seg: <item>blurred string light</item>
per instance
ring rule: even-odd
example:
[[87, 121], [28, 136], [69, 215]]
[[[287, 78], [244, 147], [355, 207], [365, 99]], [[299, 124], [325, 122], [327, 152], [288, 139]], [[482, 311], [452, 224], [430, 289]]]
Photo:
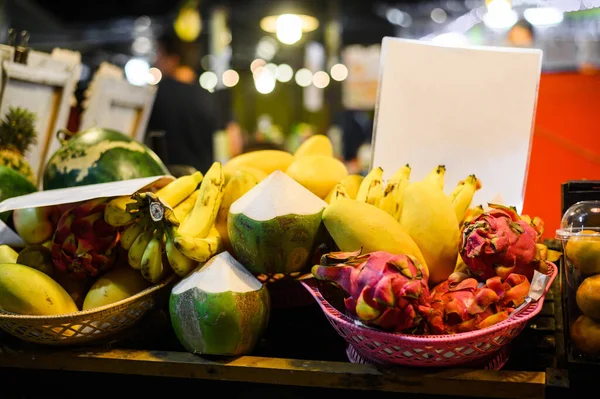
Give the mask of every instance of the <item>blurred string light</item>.
[[496, 29], [501, 30], [511, 28], [518, 20], [518, 15], [512, 8], [508, 0], [492, 0], [487, 5], [487, 11], [483, 17], [483, 21], [486, 26], [492, 29]]
[[214, 72], [210, 71], [205, 71], [207, 72], [202, 73], [199, 78], [199, 82], [201, 87], [210, 92], [213, 92], [216, 87], [218, 83], [218, 78], [216, 74]]
[[275, 33], [280, 42], [289, 45], [296, 43], [302, 38], [303, 33], [311, 32], [317, 29], [319, 25], [319, 21], [312, 16], [299, 14], [289, 14], [285, 13], [278, 15], [271, 15], [263, 18], [260, 22], [261, 29], [270, 33]]
[[330, 73], [332, 79], [336, 81], [341, 81], [345, 80], [348, 76], [348, 70], [346, 66], [342, 64], [336, 64], [331, 67]]
[[124, 70], [126, 78], [131, 84], [138, 86], [142, 86], [147, 84], [150, 67], [148, 62], [146, 60], [138, 58], [133, 58], [128, 61], [125, 65]]
[[412, 25], [412, 18], [409, 14], [398, 9], [399, 8], [391, 7], [386, 12], [386, 17], [389, 22], [395, 25], [398, 25], [402, 27], [406, 28]]
[[276, 79], [274, 75], [265, 67], [259, 67], [254, 73], [254, 79], [255, 87], [258, 92], [262, 94], [268, 94], [272, 92], [275, 88], [276, 84]]
[[277, 65], [273, 63], [269, 63], [265, 65], [265, 68], [274, 76], [278, 75], [277, 74]]
[[293, 71], [292, 67], [287, 64], [281, 64], [277, 66], [276, 76], [277, 80], [283, 83], [289, 82], [293, 77]]
[[180, 9], [173, 24], [173, 27], [177, 36], [184, 42], [192, 42], [198, 38], [202, 28], [202, 23], [199, 11], [198, 10], [198, 0], [188, 0]]
[[433, 21], [440, 24], [444, 23], [447, 19], [447, 14], [443, 9], [439, 8], [436, 8], [431, 11], [430, 16]]
[[278, 49], [278, 45], [276, 40], [269, 36], [265, 36], [260, 39], [257, 45], [256, 52], [257, 57], [268, 61], [272, 59], [275, 55]]
[[162, 78], [162, 73], [158, 68], [154, 67], [153, 67], [148, 70], [147, 81], [147, 83], [151, 85], [155, 85], [159, 83]]
[[143, 36], [139, 36], [134, 39], [134, 40], [132, 44], [132, 52], [137, 55], [144, 55], [148, 53], [152, 50], [153, 44], [150, 38]]
[[258, 58], [254, 60], [253, 60], [250, 66], [251, 72], [253, 72], [254, 73], [257, 69], [266, 65], [266, 64], [265, 60]]
[[309, 69], [305, 68], [301, 68], [296, 72], [295, 76], [295, 80], [298, 85], [302, 87], [307, 87], [311, 85], [313, 77], [313, 74]]
[[233, 87], [238, 84], [239, 80], [239, 75], [235, 70], [229, 69], [222, 74], [222, 80], [223, 84], [227, 87]]
[[328, 86], [330, 82], [330, 78], [328, 74], [326, 72], [322, 71], [318, 71], [313, 75], [312, 80], [313, 85], [318, 88], [322, 89]]
[[530, 23], [535, 26], [542, 27], [547, 27], [559, 25], [563, 21], [564, 17], [563, 12], [557, 8], [551, 7], [542, 7], [538, 8], [529, 8], [524, 11], [524, 18]]

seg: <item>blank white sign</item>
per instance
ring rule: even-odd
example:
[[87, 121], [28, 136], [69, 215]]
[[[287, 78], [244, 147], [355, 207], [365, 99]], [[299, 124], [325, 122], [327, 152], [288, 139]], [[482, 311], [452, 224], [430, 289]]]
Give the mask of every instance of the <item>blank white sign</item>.
[[521, 213], [542, 60], [542, 51], [534, 49], [497, 48], [476, 46], [454, 48], [418, 41], [387, 37], [383, 39], [377, 103], [372, 148], [372, 167], [381, 166], [384, 171], [384, 179], [388, 179], [399, 167], [407, 163], [412, 167], [411, 180], [420, 180], [438, 165], [446, 165], [445, 191], [449, 194], [459, 181], [473, 173], [480, 178], [483, 187], [475, 195], [472, 205], [483, 204], [501, 196], [505, 204], [516, 206]]

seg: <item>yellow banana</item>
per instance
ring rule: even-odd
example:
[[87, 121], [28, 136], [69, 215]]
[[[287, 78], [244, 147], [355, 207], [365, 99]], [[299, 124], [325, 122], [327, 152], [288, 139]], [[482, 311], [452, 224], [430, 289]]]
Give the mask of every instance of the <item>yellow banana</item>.
[[356, 196], [356, 200], [360, 202], [364, 202], [376, 206], [378, 206], [383, 194], [382, 177], [383, 179], [383, 169], [380, 167], [376, 167], [371, 170], [363, 180], [360, 185], [358, 192]]
[[222, 166], [220, 162], [214, 162], [207, 172], [200, 186], [198, 196], [193, 208], [188, 217], [182, 221], [177, 231], [182, 235], [192, 237], [204, 238], [208, 235], [215, 222], [223, 198], [224, 190], [224, 178]]
[[156, 192], [156, 196], [162, 200], [172, 208], [174, 208], [191, 195], [197, 188], [203, 178], [203, 174], [199, 171], [192, 174], [180, 177], [165, 186]]
[[425, 177], [424, 181], [426, 181], [438, 186], [442, 191], [444, 188], [444, 180], [446, 169], [445, 165], [438, 165], [437, 167], [430, 171], [430, 173]]
[[349, 194], [346, 188], [342, 183], [338, 183], [334, 188], [330, 199], [330, 203], [334, 203], [336, 201], [340, 198], [344, 198], [351, 199]]
[[252, 174], [242, 170], [238, 170], [233, 175], [225, 186], [222, 201], [214, 224], [222, 239], [224, 247], [228, 247], [229, 243], [227, 227], [227, 221], [230, 205], [242, 196], [259, 183], [259, 180]]
[[379, 204], [379, 208], [387, 212], [397, 220], [400, 218], [402, 207], [402, 202], [404, 191], [409, 182], [411, 170], [410, 166], [407, 164], [398, 169], [398, 170], [389, 180], [384, 190], [383, 196]]
[[196, 201], [199, 193], [199, 189], [197, 189], [182, 202], [173, 209], [175, 217], [180, 223], [184, 221], [186, 217], [194, 207]]
[[114, 227], [121, 227], [126, 225], [130, 223], [135, 219], [135, 215], [128, 212], [126, 208], [127, 204], [132, 204], [137, 202], [129, 196], [122, 196], [113, 199], [108, 202], [105, 208], [104, 213], [104, 218], [105, 222]]
[[165, 252], [170, 266], [173, 270], [178, 276], [183, 277], [187, 276], [199, 263], [195, 261], [182, 254], [177, 248], [174, 241], [173, 234], [167, 231], [166, 237]]
[[165, 271], [163, 265], [162, 248], [163, 234], [162, 230], [159, 230], [154, 233], [152, 238], [148, 243], [143, 253], [140, 270], [143, 277], [151, 283], [157, 283], [163, 276]]
[[121, 233], [119, 241], [123, 249], [129, 250], [136, 239], [144, 230], [147, 226], [145, 222], [137, 220], [125, 228], [123, 232]]
[[131, 267], [138, 270], [141, 268], [142, 258], [147, 245], [153, 237], [154, 232], [153, 228], [149, 227], [137, 236], [130, 248], [128, 252], [128, 262]]
[[477, 190], [481, 188], [481, 181], [474, 175], [469, 175], [466, 179], [459, 182], [453, 191], [450, 196], [457, 220], [460, 224], [463, 220], [466, 212], [470, 206], [474, 195]]
[[222, 250], [222, 239], [215, 227], [213, 226], [210, 231], [210, 234], [206, 237], [194, 237], [183, 235], [178, 232], [174, 232], [174, 242], [177, 249], [187, 257], [201, 263], [208, 261], [213, 256]]

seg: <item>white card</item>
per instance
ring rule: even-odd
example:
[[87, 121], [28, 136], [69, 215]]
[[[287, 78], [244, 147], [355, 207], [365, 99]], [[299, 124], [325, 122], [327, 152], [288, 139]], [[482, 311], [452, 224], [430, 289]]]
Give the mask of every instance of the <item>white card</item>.
[[473, 200], [473, 205], [485, 204], [500, 194], [506, 204], [515, 206], [520, 213], [522, 209], [542, 61], [542, 50], [533, 49], [499, 48], [476, 46], [454, 48], [425, 42], [387, 37], [383, 39], [377, 103], [372, 148], [372, 167], [381, 166], [386, 180], [401, 166], [408, 163], [412, 168], [411, 181], [420, 180], [438, 165], [446, 165], [445, 193], [450, 193], [458, 182], [474, 173], [483, 183]]

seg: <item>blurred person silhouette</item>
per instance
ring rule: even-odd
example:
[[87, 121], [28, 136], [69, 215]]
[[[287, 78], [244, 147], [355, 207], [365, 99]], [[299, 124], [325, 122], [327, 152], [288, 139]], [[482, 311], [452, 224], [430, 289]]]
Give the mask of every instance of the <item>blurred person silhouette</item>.
[[162, 72], [162, 77], [158, 84], [158, 88], [148, 124], [147, 132], [164, 132], [164, 143], [166, 150], [162, 152], [167, 159], [163, 159], [173, 175], [178, 175], [171, 169], [180, 169], [184, 166], [190, 166], [205, 173], [211, 165], [214, 158], [213, 135], [219, 128], [219, 122], [215, 95], [208, 92], [199, 85], [195, 67], [198, 51], [196, 43], [187, 43], [180, 40], [171, 29], [157, 39], [157, 48], [155, 66]]

